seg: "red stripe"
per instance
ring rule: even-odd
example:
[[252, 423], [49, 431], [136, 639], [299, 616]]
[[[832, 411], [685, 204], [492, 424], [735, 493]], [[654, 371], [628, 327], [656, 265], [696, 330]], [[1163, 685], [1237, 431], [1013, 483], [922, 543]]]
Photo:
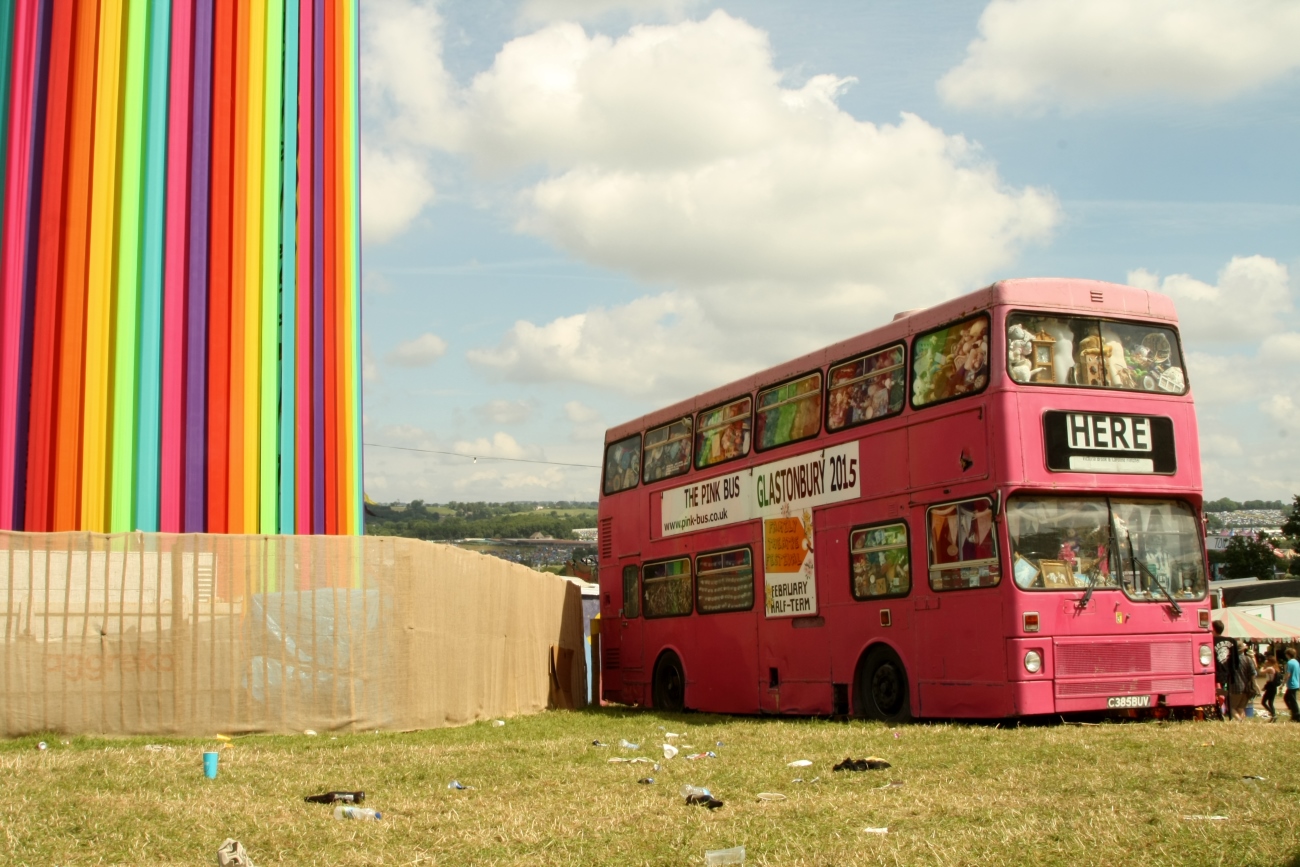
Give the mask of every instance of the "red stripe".
[[336, 36], [338, 5], [330, 4], [325, 9], [325, 50], [324, 150], [324, 337], [325, 381], [324, 385], [325, 499], [325, 533], [331, 535], [337, 534], [338, 481], [336, 472], [338, 441], [335, 419], [337, 411], [337, 380], [338, 352], [336, 327], [337, 307], [337, 243], [335, 218], [338, 197], [337, 170], [338, 116], [337, 105], [338, 57]]

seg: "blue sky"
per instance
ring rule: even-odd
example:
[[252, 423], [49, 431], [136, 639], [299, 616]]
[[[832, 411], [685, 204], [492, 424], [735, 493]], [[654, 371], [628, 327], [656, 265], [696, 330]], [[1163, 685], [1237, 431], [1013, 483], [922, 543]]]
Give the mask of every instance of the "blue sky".
[[373, 500], [595, 499], [598, 480], [598, 465], [605, 427], [886, 321], [897, 311], [932, 304], [1008, 276], [1073, 276], [1131, 283], [1170, 294], [1178, 304], [1200, 424], [1206, 496], [1289, 498], [1300, 491], [1300, 320], [1294, 307], [1300, 284], [1300, 4], [1287, 0], [962, 0], [708, 3], [679, 0], [362, 0], [365, 440], [481, 459], [367, 447], [366, 488]]

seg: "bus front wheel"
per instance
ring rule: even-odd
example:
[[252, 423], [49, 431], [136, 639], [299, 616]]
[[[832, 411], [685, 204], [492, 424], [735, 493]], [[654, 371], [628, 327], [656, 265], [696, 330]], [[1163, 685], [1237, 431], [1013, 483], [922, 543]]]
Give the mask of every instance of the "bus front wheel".
[[670, 651], [663, 654], [656, 664], [654, 672], [652, 700], [655, 709], [667, 712], [682, 712], [685, 708], [685, 679], [681, 661], [675, 653]]
[[883, 646], [872, 649], [859, 666], [856, 686], [855, 705], [859, 716], [889, 723], [905, 722], [911, 718], [908, 680], [904, 665], [893, 650]]

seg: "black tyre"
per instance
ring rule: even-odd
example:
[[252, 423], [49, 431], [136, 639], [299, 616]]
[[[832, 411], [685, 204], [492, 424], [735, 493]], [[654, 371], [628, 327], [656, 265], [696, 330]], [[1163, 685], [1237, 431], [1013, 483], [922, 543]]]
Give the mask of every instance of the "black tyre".
[[895, 652], [884, 646], [871, 649], [859, 666], [855, 692], [855, 710], [859, 716], [889, 723], [899, 723], [911, 720], [910, 703], [910, 692], [906, 670]]
[[658, 660], [654, 669], [652, 697], [654, 709], [667, 712], [682, 712], [685, 708], [685, 690], [686, 684], [682, 663], [675, 653], [669, 651], [662, 654]]

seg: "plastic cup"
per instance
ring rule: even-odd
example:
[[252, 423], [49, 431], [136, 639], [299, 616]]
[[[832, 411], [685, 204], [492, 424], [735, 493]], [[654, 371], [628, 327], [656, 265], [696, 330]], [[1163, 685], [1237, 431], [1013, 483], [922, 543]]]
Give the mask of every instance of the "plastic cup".
[[217, 778], [218, 766], [218, 760], [219, 754], [214, 751], [206, 751], [203, 755], [204, 776], [211, 779]]

